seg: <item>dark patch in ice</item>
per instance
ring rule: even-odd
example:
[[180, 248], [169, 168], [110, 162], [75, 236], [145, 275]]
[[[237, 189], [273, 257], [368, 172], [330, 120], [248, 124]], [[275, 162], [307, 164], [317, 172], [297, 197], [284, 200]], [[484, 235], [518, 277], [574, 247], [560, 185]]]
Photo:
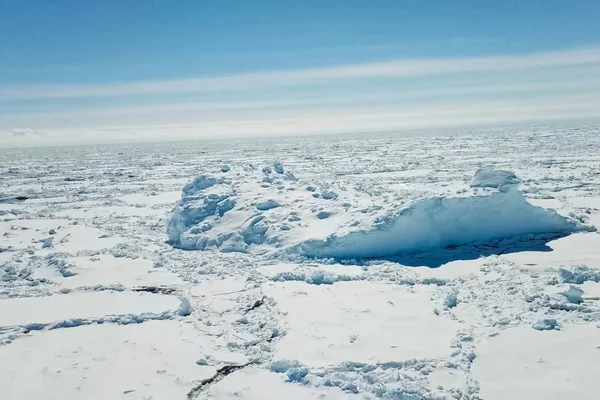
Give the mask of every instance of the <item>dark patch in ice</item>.
[[256, 300], [251, 307], [246, 310], [244, 314], [246, 314], [264, 305], [264, 296], [263, 298]]
[[136, 287], [132, 289], [132, 291], [139, 292], [146, 292], [156, 294], [173, 294], [176, 290], [175, 288], [167, 287], [145, 286], [139, 286], [141, 287]]
[[18, 196], [3, 198], [0, 199], [0, 203], [5, 203], [22, 202], [27, 200], [31, 198], [31, 197], [23, 195], [18, 195]]
[[208, 378], [202, 380], [194, 387], [188, 392], [187, 397], [188, 400], [193, 400], [199, 397], [202, 392], [206, 391], [208, 387], [217, 383], [229, 375], [252, 364], [252, 363], [248, 363], [240, 365], [226, 365], [218, 369], [214, 375]]

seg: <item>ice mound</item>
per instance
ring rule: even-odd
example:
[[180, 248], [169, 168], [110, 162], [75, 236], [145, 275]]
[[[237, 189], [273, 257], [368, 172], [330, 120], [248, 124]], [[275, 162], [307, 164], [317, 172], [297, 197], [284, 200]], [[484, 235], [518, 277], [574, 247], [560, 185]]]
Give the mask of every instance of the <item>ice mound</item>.
[[[285, 197], [282, 193], [284, 189], [290, 189], [289, 184], [297, 180], [291, 172], [286, 172], [281, 162], [276, 162], [259, 170], [252, 166], [237, 174], [220, 175], [219, 178], [202, 175], [182, 188], [182, 197], [175, 207], [167, 226], [167, 234], [170, 242], [176, 247], [188, 250], [198, 250], [217, 249], [223, 251], [247, 252], [249, 246], [264, 244], [267, 240], [267, 231], [284, 231], [287, 226], [284, 221], [289, 210], [274, 214], [274, 209], [283, 208]], [[267, 219], [268, 214], [276, 217]], [[278, 237], [272, 237], [272, 241], [276, 241]], [[232, 170], [228, 166], [227, 173]], [[219, 170], [223, 174], [223, 167]]]
[[508, 185], [518, 184], [519, 182], [514, 172], [510, 171], [502, 170], [478, 169], [475, 174], [473, 178], [472, 182], [470, 186], [474, 188], [477, 187], [484, 188], [494, 188], [498, 189]]
[[225, 175], [219, 170], [214, 176], [202, 175], [183, 187], [182, 197], [175, 207], [167, 226], [169, 241], [173, 246], [188, 250], [209, 250], [267, 253], [315, 258], [352, 259], [370, 259], [428, 252], [474, 244], [501, 247], [515, 238], [538, 239], [542, 236], [560, 236], [587, 229], [576, 220], [561, 216], [554, 211], [531, 205], [517, 189], [515, 174], [507, 171], [477, 170], [473, 184], [499, 187], [491, 193], [459, 197], [431, 197], [418, 200], [406, 206], [375, 202], [382, 199], [347, 186], [324, 183], [300, 181], [278, 161], [266, 167], [248, 166], [232, 169]]
[[218, 215], [221, 217], [235, 206], [236, 200], [235, 194], [227, 187], [220, 185], [215, 188], [213, 188], [217, 182], [215, 179], [201, 176], [183, 188], [182, 200], [178, 204], [167, 226], [167, 233], [170, 241], [177, 242], [182, 242], [182, 247], [188, 248], [187, 238], [181, 234], [189, 229], [191, 234], [204, 232], [212, 228], [212, 223]]
[[554, 234], [568, 234], [585, 228], [577, 222], [562, 216], [553, 211], [530, 205], [518, 190], [514, 189], [504, 192], [496, 192], [490, 195], [452, 198], [430, 198], [419, 200], [409, 207], [377, 222], [370, 231], [356, 231], [343, 236], [331, 235], [325, 240], [308, 240], [298, 246], [297, 251], [306, 256], [310, 257], [344, 259], [360, 259], [377, 258], [422, 252], [477, 243], [496, 244], [505, 239], [527, 235]]

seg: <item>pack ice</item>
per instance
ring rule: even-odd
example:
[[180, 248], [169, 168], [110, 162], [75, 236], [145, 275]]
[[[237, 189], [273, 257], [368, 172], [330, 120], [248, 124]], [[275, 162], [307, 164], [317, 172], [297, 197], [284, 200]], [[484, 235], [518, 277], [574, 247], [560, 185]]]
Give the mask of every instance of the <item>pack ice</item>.
[[181, 199], [175, 207], [167, 227], [170, 243], [175, 247], [188, 250], [219, 250], [225, 252], [248, 252], [338, 259], [369, 259], [428, 252], [468, 245], [498, 245], [515, 240], [565, 236], [574, 232], [592, 229], [554, 211], [530, 204], [518, 189], [519, 179], [510, 171], [478, 169], [464, 197], [433, 197], [414, 200], [401, 209], [388, 209], [372, 203], [372, 197], [352, 187], [330, 188], [299, 179], [293, 174], [285, 171], [281, 163], [277, 162], [260, 170], [252, 166], [238, 171], [231, 169], [214, 176], [201, 175], [183, 188]]

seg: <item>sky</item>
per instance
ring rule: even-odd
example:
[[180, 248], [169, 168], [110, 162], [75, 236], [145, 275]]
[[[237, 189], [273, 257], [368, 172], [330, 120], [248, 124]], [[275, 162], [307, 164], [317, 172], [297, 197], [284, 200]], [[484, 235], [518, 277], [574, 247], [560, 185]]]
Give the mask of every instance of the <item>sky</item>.
[[549, 0], [505, 1], [280, 0], [162, 1], [0, 0], [0, 146], [43, 145], [339, 133], [460, 127], [600, 119], [600, 1], [581, 0], [573, 2]]

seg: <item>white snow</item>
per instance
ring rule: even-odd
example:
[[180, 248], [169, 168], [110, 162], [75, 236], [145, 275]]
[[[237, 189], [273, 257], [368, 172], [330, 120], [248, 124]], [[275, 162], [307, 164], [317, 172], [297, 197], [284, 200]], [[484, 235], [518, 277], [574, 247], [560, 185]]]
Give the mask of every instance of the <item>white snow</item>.
[[110, 217], [114, 218], [130, 216], [146, 217], [154, 215], [159, 215], [158, 211], [150, 208], [123, 206], [103, 206], [105, 207], [93, 208], [79, 208], [61, 211], [56, 213], [56, 216], [61, 218], [78, 219], [86, 219], [86, 220], [104, 217]]
[[75, 319], [96, 319], [108, 316], [128, 315], [130, 314], [137, 315], [148, 313], [156, 314], [178, 310], [181, 301], [175, 296], [157, 294], [129, 292], [118, 292], [102, 291], [100, 292], [75, 292], [67, 294], [61, 294], [45, 297], [16, 298], [0, 300], [0, 327], [5, 326], [36, 324], [47, 324], [52, 322]]
[[97, 250], [114, 247], [117, 244], [125, 242], [124, 238], [108, 234], [99, 229], [81, 225], [69, 225], [57, 231], [57, 234], [53, 235], [53, 248], [57, 251], [72, 253], [74, 254], [83, 250]]
[[522, 264], [531, 269], [540, 269], [545, 270], [549, 268], [557, 268], [574, 265], [585, 265], [591, 268], [600, 268], [600, 234], [576, 234], [562, 238], [549, 242], [548, 247], [553, 251], [541, 252], [531, 252], [527, 251], [512, 253], [504, 256], [511, 261]]
[[166, 270], [153, 268], [152, 264], [149, 260], [143, 259], [117, 258], [110, 255], [101, 255], [92, 257], [76, 257], [72, 259], [68, 269], [67, 277], [52, 263], [35, 271], [34, 276], [47, 279], [57, 283], [61, 288], [74, 289], [88, 287], [116, 285], [131, 288], [143, 286], [153, 286], [170, 287], [183, 284], [182, 280], [176, 275]]
[[593, 324], [568, 326], [562, 331], [538, 331], [525, 327], [511, 329], [478, 345], [477, 356], [472, 367], [474, 378], [480, 382], [482, 398], [492, 400], [512, 399], [517, 400], [553, 400], [574, 399], [589, 400], [596, 399], [600, 388], [600, 381], [596, 378], [600, 372], [600, 351], [598, 347], [599, 329]]
[[205, 352], [210, 351], [210, 341], [196, 331], [192, 325], [173, 321], [152, 321], [142, 324], [135, 324], [124, 326], [108, 324], [84, 326], [72, 329], [61, 329], [41, 333], [17, 340], [11, 344], [0, 348], [0, 391], [4, 400], [41, 399], [53, 400], [76, 399], [104, 400], [109, 399], [183, 399], [198, 380], [209, 378], [214, 372], [214, 368], [196, 365], [196, 361]]
[[151, 206], [160, 205], [165, 205], [172, 206], [181, 196], [181, 191], [169, 191], [171, 192], [156, 193], [152, 193], [148, 194], [144, 193], [134, 193], [126, 195], [120, 197], [120, 199], [129, 204], [134, 205], [139, 205], [139, 204]]
[[313, 367], [322, 367], [349, 361], [373, 364], [394, 361], [443, 357], [449, 355], [451, 342], [459, 327], [457, 323], [435, 315], [433, 311], [436, 306], [430, 299], [433, 290], [426, 286], [410, 288], [405, 286], [365, 282], [344, 282], [333, 285], [308, 285], [302, 282], [284, 282], [286, 283], [267, 284], [264, 288], [266, 294], [273, 297], [285, 315], [284, 319], [287, 324], [287, 333], [276, 346], [276, 358], [296, 360], [303, 364]]
[[51, 236], [48, 232], [52, 229], [57, 229], [68, 226], [69, 221], [65, 219], [18, 219], [20, 220], [0, 221], [0, 230], [3, 234], [2, 239], [2, 247], [11, 247], [14, 249], [23, 249], [29, 246], [41, 246], [41, 242]]

